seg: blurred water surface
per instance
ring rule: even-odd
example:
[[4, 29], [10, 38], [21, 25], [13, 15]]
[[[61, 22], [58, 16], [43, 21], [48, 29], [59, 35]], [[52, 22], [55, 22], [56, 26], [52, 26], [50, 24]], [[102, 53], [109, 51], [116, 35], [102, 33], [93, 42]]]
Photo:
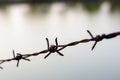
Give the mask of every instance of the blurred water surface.
[[[95, 35], [104, 33], [108, 34], [108, 33], [120, 31], [120, 5], [115, 4], [107, 2], [99, 3], [59, 3], [55, 2], [57, 3], [31, 4], [23, 4], [5, 5], [1, 5], [0, 8], [0, 59], [12, 58], [12, 52], [13, 48], [16, 52], [24, 53], [22, 54], [38, 52], [44, 49], [47, 47], [45, 38], [48, 37], [50, 41], [51, 44], [54, 44], [54, 40], [57, 36], [59, 44], [65, 44], [74, 41], [80, 40], [86, 38], [90, 38], [89, 34], [85, 30], [89, 30]], [[20, 66], [19, 68], [16, 68], [16, 63], [14, 62], [6, 63], [2, 65], [6, 69], [2, 71], [0, 71], [1, 79], [2, 80], [20, 80], [22, 79], [31, 80], [67, 80], [119, 80], [120, 78], [119, 73], [120, 75], [120, 68], [119, 70], [120, 64], [119, 65], [120, 57], [120, 49], [119, 51], [120, 43], [119, 45], [120, 38], [116, 36], [116, 38], [109, 40], [105, 40], [97, 44], [94, 51], [90, 51], [93, 44], [92, 42], [90, 43], [80, 44], [76, 46], [72, 47], [69, 47], [61, 51], [61, 52], [66, 56], [62, 57], [57, 54], [51, 54], [48, 58], [47, 60], [43, 59], [44, 55], [29, 58], [33, 61], [27, 62], [21, 61]]]

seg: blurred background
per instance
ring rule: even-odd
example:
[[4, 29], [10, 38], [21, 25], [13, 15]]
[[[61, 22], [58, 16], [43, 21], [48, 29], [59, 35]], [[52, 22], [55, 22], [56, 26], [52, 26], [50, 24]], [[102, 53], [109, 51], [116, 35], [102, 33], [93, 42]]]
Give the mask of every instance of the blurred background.
[[[51, 44], [54, 44], [54, 40], [57, 36], [59, 44], [66, 44], [70, 42], [80, 40], [86, 38], [91, 38], [85, 30], [90, 30], [94, 36], [98, 34], [104, 34], [102, 33], [108, 34], [114, 32], [120, 31], [120, 0], [69, 0], [71, 1], [66, 0], [62, 1], [58, 0], [0, 0], [0, 59], [7, 59], [13, 57], [12, 50], [14, 49], [16, 53], [29, 54], [43, 50], [47, 48], [46, 42], [45, 38], [48, 37]], [[93, 46], [94, 42], [79, 44], [73, 47], [68, 47], [60, 52], [66, 56], [62, 57], [55, 53], [51, 54], [47, 59], [44, 59], [45, 54], [34, 57], [30, 57], [31, 62], [23, 61], [20, 62], [19, 68], [16, 67], [16, 60], [8, 63], [7, 62], [1, 65], [5, 70], [0, 70], [0, 79], [3, 80], [120, 80], [120, 62], [119, 64], [120, 58], [120, 36], [109, 40], [104, 40], [98, 43], [93, 51], [91, 51], [91, 47]]]

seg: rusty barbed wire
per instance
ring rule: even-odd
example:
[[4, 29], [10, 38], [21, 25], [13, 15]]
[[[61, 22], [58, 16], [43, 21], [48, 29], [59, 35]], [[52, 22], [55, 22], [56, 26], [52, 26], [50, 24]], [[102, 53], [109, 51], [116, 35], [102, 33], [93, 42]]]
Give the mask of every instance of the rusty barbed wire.
[[[39, 52], [30, 54], [26, 54], [16, 53], [18, 55], [15, 55], [15, 51], [13, 49], [13, 58], [8, 59], [0, 60], [0, 64], [7, 62], [9, 62], [15, 60], [17, 61], [17, 65], [16, 65], [18, 68], [20, 60], [24, 60], [29, 61], [31, 60], [26, 58], [33, 56], [39, 56], [37, 55], [48, 53], [44, 58], [45, 60], [51, 53], [55, 53], [55, 52], [59, 54], [60, 56], [64, 56], [60, 51], [67, 47], [72, 46], [74, 46], [80, 43], [86, 43], [92, 41], [94, 41], [95, 42], [91, 49], [92, 50], [95, 48], [96, 44], [104, 39], [110, 39], [116, 37], [120, 35], [120, 32], [116, 32], [108, 34], [97, 35], [94, 37], [92, 33], [88, 30], [87, 31], [91, 38], [89, 39], [83, 39], [79, 41], [75, 41], [64, 45], [59, 45], [56, 37], [55, 41], [55, 45], [49, 45], [49, 40], [50, 39], [46, 38], [47, 44], [47, 49], [43, 50]], [[2, 69], [4, 68], [0, 66], [0, 69]]]

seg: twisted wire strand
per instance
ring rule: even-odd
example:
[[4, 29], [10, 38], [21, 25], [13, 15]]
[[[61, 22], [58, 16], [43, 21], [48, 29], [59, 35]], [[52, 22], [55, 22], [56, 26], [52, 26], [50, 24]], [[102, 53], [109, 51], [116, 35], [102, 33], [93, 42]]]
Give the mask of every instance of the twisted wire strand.
[[[83, 39], [79, 41], [75, 41], [64, 45], [58, 45], [58, 42], [57, 45], [54, 45], [55, 47], [56, 48], [50, 47], [50, 49], [46, 49], [39, 52], [34, 53], [30, 54], [23, 54], [23, 55], [19, 53], [19, 55], [20, 55], [22, 56], [18, 56], [18, 55], [13, 57], [13, 58], [8, 59], [0, 60], [0, 64], [7, 62], [14, 61], [12, 60], [17, 60], [18, 61], [17, 66], [18, 68], [19, 61], [22, 59], [30, 61], [29, 59], [25, 59], [32, 56], [37, 56], [41, 54], [46, 54], [48, 52], [52, 53], [57, 52], [61, 54], [59, 51], [60, 51], [66, 48], [66, 47], [73, 46], [74, 46], [81, 43], [86, 43], [92, 41], [94, 41], [95, 42], [91, 49], [92, 50], [95, 48], [96, 44], [104, 39], [109, 39], [114, 38], [120, 35], [120, 32], [116, 32], [108, 34], [96, 35], [95, 38], [89, 30], [87, 30], [88, 34], [92, 37], [89, 39]], [[4, 68], [0, 66], [0, 69], [2, 69]], [[57, 42], [57, 37], [55, 41]], [[48, 40], [46, 37], [47, 41], [48, 41]]]

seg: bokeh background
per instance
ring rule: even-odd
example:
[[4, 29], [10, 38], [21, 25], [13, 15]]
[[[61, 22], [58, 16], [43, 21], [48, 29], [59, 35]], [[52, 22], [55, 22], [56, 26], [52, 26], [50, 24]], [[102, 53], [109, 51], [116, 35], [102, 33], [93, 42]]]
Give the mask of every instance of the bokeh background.
[[[12, 58], [12, 51], [13, 49], [17, 52], [24, 54], [38, 52], [47, 48], [46, 42], [45, 38], [48, 37], [51, 44], [54, 44], [54, 40], [57, 36], [59, 44], [65, 44], [74, 41], [80, 40], [86, 38], [90, 38], [90, 37], [86, 30], [90, 30], [94, 36], [98, 34], [106, 34], [114, 32], [120, 31], [120, 4], [119, 0], [94, 0], [68, 1], [46, 0], [42, 1], [22, 0], [12, 0], [14, 1], [6, 0], [0, 0], [0, 59]], [[119, 64], [120, 58], [120, 36], [109, 40], [104, 40], [97, 44], [93, 51], [90, 50], [94, 42], [85, 43], [77, 45], [73, 47], [68, 47], [60, 52], [66, 56], [62, 57], [57, 54], [52, 54], [46, 59], [44, 59], [45, 54], [34, 57], [30, 57], [31, 62], [23, 61], [20, 62], [19, 68], [16, 67], [16, 61], [11, 62], [2, 64], [1, 66], [4, 67], [4, 70], [0, 70], [0, 79], [3, 80], [120, 80], [120, 62]]]

